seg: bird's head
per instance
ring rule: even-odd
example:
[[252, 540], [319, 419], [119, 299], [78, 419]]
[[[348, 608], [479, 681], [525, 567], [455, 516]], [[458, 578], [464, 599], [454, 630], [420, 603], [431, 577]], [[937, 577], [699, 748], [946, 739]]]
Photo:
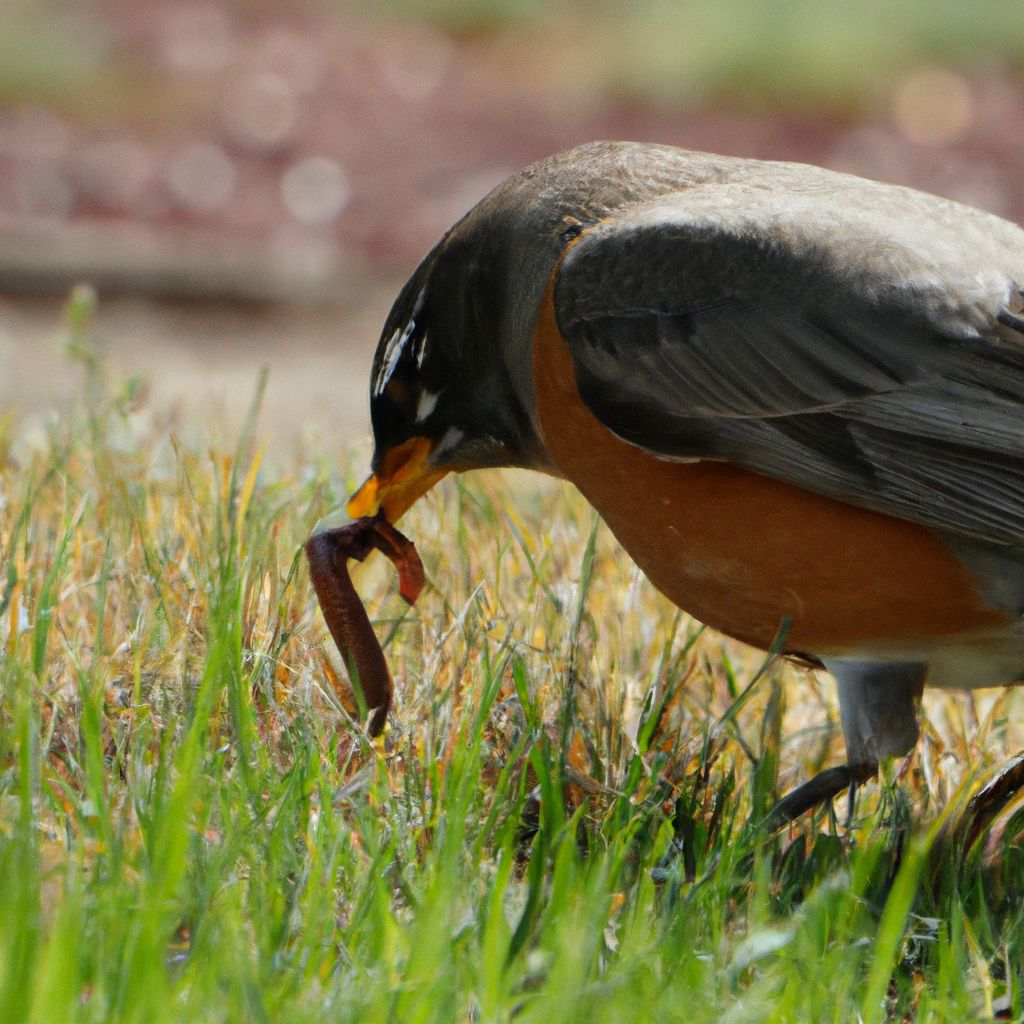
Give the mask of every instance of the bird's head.
[[382, 511], [392, 523], [447, 472], [499, 466], [551, 469], [537, 426], [533, 400], [532, 341], [534, 322], [551, 275], [568, 243], [588, 226], [630, 202], [639, 202], [677, 186], [685, 177], [684, 155], [672, 150], [630, 143], [592, 143], [538, 162], [498, 186], [448, 232], [418, 268], [395, 301], [380, 338], [371, 375], [371, 416], [375, 441], [372, 474], [348, 503], [348, 514], [357, 518]]
[[[531, 317], [523, 315], [540, 301], [533, 282], [546, 283], [544, 270], [518, 276], [515, 255], [530, 224], [514, 212], [514, 203], [488, 198], [450, 231], [418, 267], [395, 301], [380, 337], [371, 372], [370, 408], [374, 439], [372, 474], [348, 502], [348, 514], [356, 518], [381, 512], [394, 522], [424, 493], [449, 472], [501, 466], [543, 467], [545, 456], [532, 416]], [[553, 265], [556, 247], [532, 245], [532, 251]]]

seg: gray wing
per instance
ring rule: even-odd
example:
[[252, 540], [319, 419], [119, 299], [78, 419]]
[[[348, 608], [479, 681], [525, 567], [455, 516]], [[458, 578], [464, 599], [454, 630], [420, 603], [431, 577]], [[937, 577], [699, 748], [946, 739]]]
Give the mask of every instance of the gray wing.
[[656, 201], [593, 227], [566, 253], [556, 282], [555, 305], [560, 329], [571, 349], [581, 396], [593, 413], [621, 438], [666, 457], [722, 459], [849, 503], [1001, 543], [1024, 542], [1024, 340], [1020, 288], [1024, 272], [1024, 232], [999, 218], [908, 190], [835, 176], [783, 188], [739, 182], [701, 186]]

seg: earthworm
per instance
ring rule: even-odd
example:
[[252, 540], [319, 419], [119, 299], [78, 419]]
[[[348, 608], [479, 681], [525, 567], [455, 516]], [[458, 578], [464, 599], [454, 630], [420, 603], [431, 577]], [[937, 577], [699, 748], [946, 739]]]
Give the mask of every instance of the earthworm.
[[424, 582], [423, 567], [413, 543], [384, 518], [382, 513], [374, 517], [366, 517], [314, 534], [305, 545], [313, 585], [327, 625], [344, 662], [352, 684], [361, 692], [370, 715], [367, 727], [370, 736], [375, 737], [383, 731], [392, 698], [393, 683], [380, 643], [373, 630], [365, 608], [352, 583], [348, 568], [350, 557], [362, 562], [373, 549], [381, 550], [398, 569], [401, 595], [411, 605], [421, 592]]

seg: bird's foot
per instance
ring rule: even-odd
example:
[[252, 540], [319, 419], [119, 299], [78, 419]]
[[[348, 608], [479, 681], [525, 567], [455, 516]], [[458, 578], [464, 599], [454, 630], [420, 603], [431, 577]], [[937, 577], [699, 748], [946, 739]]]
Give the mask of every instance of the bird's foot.
[[805, 813], [836, 797], [844, 790], [850, 790], [851, 808], [856, 787], [877, 773], [878, 767], [874, 762], [856, 765], [844, 765], [828, 769], [820, 773], [778, 801], [768, 816], [767, 827], [773, 831], [795, 820]]

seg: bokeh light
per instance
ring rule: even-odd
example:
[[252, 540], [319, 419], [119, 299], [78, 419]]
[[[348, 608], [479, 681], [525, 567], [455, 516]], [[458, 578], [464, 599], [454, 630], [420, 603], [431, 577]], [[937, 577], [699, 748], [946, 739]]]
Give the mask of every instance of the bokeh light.
[[[804, 161], [929, 190], [1024, 220], [1024, 137], [1012, 127], [1024, 121], [1024, 4], [990, 7], [986, 15], [918, 0], [884, 8], [870, 0], [799, 0], [783, 8], [754, 0], [640, 0], [627, 6], [596, 0], [496, 4], [491, 0], [382, 0], [372, 5], [340, 0], [277, 4], [238, 0], [90, 0], [88, 7], [39, 0], [0, 4], [0, 323], [49, 314], [39, 295], [58, 301], [83, 274], [99, 288], [101, 313], [119, 325], [111, 346], [140, 347], [139, 335], [114, 313], [122, 300], [147, 309], [147, 330], [169, 314], [167, 304], [238, 303], [255, 320], [278, 307], [294, 311], [287, 334], [270, 353], [246, 348], [244, 359], [296, 360], [300, 349], [324, 357], [341, 345], [363, 372], [387, 306], [408, 271], [446, 229], [504, 176], [539, 157], [593, 138], [633, 138], [743, 156]], [[183, 364], [173, 344], [145, 349], [167, 380]], [[331, 414], [364, 428], [362, 401]]]
[[893, 108], [895, 122], [902, 133], [913, 142], [928, 145], [944, 145], [959, 141], [970, 127], [974, 113], [974, 104], [970, 85], [964, 76], [947, 69], [932, 67], [916, 71], [904, 79], [895, 94]]
[[211, 212], [224, 205], [232, 195], [236, 181], [236, 173], [234, 165], [227, 153], [217, 145], [204, 142], [191, 142], [182, 147], [172, 159], [167, 170], [166, 182], [175, 199], [184, 207], [200, 212]]

